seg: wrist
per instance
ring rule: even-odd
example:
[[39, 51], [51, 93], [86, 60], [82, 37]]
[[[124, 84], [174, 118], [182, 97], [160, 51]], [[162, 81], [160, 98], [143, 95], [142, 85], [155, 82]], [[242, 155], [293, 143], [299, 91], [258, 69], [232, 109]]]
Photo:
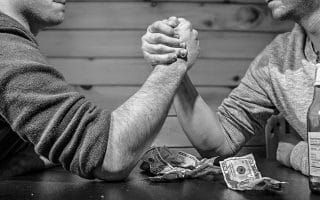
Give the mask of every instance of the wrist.
[[188, 69], [187, 63], [181, 59], [178, 58], [176, 62], [167, 65], [163, 65], [163, 64], [155, 66], [154, 69], [155, 71], [159, 70], [164, 71], [162, 70], [168, 71], [182, 73], [186, 73]]
[[302, 158], [307, 158], [308, 154], [307, 152], [308, 148], [308, 146], [306, 142], [302, 141], [300, 141], [293, 149], [291, 152], [290, 157], [290, 163], [292, 167], [296, 170], [300, 170], [303, 171], [305, 167], [302, 165], [305, 163], [301, 161], [305, 160]]
[[294, 150], [294, 145], [290, 143], [282, 141], [281, 140], [278, 144], [277, 153], [277, 160], [282, 164], [288, 167], [291, 167], [290, 158], [293, 148]]
[[174, 67], [179, 68], [179, 69], [187, 71], [188, 70], [188, 66], [186, 61], [184, 59], [178, 58], [177, 61], [171, 64], [170, 65]]

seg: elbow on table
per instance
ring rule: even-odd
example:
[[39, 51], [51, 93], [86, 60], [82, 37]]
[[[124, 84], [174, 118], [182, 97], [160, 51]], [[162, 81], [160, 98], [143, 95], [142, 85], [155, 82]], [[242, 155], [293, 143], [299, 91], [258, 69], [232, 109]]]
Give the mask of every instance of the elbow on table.
[[202, 156], [200, 157], [207, 158], [215, 157], [219, 156], [220, 158], [224, 158], [232, 156], [236, 154], [238, 152], [236, 151], [228, 145], [224, 143], [225, 144], [220, 145], [219, 147], [213, 148], [209, 146], [200, 146], [196, 148], [199, 153]]
[[112, 169], [101, 166], [95, 173], [96, 178], [106, 181], [122, 181], [126, 179], [129, 175], [131, 171], [131, 169], [127, 168], [121, 168], [123, 167], [116, 168], [112, 168]]
[[110, 159], [105, 158], [101, 166], [96, 170], [95, 169], [96, 175], [95, 176], [100, 179], [106, 181], [120, 181], [124, 180], [128, 177], [135, 166], [137, 162], [133, 160], [131, 161], [126, 161], [123, 159]]
[[103, 180], [110, 181], [120, 181], [126, 179], [129, 175], [137, 163], [139, 158], [141, 154], [141, 148], [138, 144], [138, 148], [132, 148], [133, 144], [128, 141], [128, 136], [131, 132], [128, 132], [128, 126], [122, 123], [121, 116], [115, 112], [112, 112], [111, 127], [109, 132], [109, 136], [107, 150], [104, 156], [104, 158], [99, 171], [99, 178]]

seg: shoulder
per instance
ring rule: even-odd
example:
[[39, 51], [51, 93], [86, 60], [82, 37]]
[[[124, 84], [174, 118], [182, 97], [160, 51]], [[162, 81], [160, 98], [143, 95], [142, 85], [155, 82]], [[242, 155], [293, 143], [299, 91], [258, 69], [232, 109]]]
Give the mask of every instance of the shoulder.
[[284, 66], [284, 63], [291, 59], [295, 56], [297, 51], [302, 52], [304, 47], [305, 39], [305, 34], [302, 28], [297, 23], [292, 30], [293, 31], [283, 33], [276, 36], [271, 43], [267, 45], [263, 51], [256, 57], [252, 63], [250, 68], [257, 69], [261, 68], [265, 69], [265, 70], [271, 66]]
[[45, 62], [44, 56], [40, 53], [39, 47], [35, 38], [33, 34], [24, 27], [18, 22], [12, 18], [0, 12], [0, 54], [1, 58], [0, 62], [6, 62], [16, 60], [25, 60], [23, 59], [42, 61], [40, 62]]
[[305, 39], [306, 41], [306, 35], [303, 29], [300, 25], [296, 24], [290, 32], [286, 32], [278, 35], [275, 38], [265, 49], [263, 53], [263, 54], [269, 58], [270, 63], [277, 65], [283, 66], [285, 62], [292, 59], [289, 57], [294, 57], [298, 51], [298, 53], [302, 53], [304, 49]]
[[16, 34], [9, 32], [1, 32], [0, 35], [0, 49], [1, 61], [10, 61], [18, 59], [21, 60], [34, 60], [40, 62], [45, 62], [45, 58], [44, 57], [41, 53], [37, 44], [31, 40], [28, 39], [18, 34]]
[[46, 74], [51, 77], [55, 77], [59, 79], [64, 80], [63, 75], [54, 68], [49, 65], [45, 57], [41, 52], [36, 42], [24, 35], [24, 32], [19, 30], [15, 30], [13, 31], [0, 31], [0, 78], [0, 82], [7, 79], [7, 78], [20, 77], [24, 74], [24, 75], [32, 73], [35, 74]]

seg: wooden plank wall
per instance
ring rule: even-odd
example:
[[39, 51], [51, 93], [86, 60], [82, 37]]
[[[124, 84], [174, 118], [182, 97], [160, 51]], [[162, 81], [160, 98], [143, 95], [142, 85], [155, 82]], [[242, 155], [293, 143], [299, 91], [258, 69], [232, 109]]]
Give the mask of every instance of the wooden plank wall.
[[[66, 18], [64, 23], [56, 27], [50, 28], [41, 33], [38, 38], [41, 47], [52, 65], [64, 74], [68, 82], [74, 85], [93, 101], [106, 108], [112, 109], [121, 104], [138, 89], [150, 73], [150, 69], [143, 59], [140, 49], [141, 44], [140, 39], [149, 24], [153, 22], [173, 15], [186, 18], [192, 22], [194, 26], [200, 33], [201, 55], [195, 66], [189, 73], [193, 81], [208, 104], [213, 107], [219, 104], [239, 82], [251, 61], [277, 34], [291, 29], [292, 24], [287, 22], [278, 22], [273, 20], [263, 0], [173, 0], [169, 1], [157, 0], [68, 0]], [[165, 145], [173, 147], [190, 147], [191, 145], [181, 129], [173, 109], [172, 108], [165, 124], [156, 140], [154, 145]], [[247, 149], [264, 149], [264, 135], [260, 134], [247, 144]]]

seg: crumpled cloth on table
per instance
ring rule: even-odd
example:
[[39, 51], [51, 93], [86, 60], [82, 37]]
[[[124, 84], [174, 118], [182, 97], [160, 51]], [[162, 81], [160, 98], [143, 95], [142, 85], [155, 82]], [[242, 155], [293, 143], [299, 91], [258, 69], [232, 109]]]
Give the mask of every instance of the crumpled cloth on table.
[[139, 168], [153, 175], [148, 179], [151, 181], [157, 182], [191, 178], [213, 178], [217, 175], [222, 173], [220, 167], [215, 165], [214, 164], [217, 157], [206, 159], [199, 160], [194, 156], [190, 154], [186, 153], [182, 151], [177, 151], [171, 150], [165, 146], [163, 147], [154, 147], [145, 153], [142, 159], [142, 163]]

